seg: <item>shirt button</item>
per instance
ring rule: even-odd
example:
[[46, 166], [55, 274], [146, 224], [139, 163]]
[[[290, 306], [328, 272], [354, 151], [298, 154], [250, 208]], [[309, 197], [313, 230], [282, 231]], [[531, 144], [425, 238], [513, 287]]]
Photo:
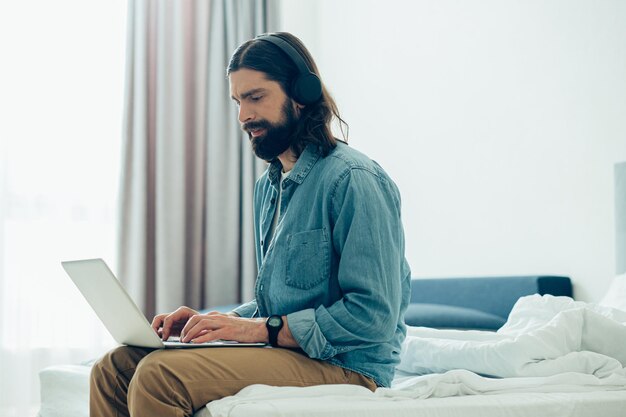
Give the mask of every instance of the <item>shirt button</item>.
[[276, 201], [275, 198], [272, 198], [270, 202], [271, 202], [272, 206]]
[[261, 245], [262, 247], [264, 245], [264, 241], [262, 239], [260, 243]]

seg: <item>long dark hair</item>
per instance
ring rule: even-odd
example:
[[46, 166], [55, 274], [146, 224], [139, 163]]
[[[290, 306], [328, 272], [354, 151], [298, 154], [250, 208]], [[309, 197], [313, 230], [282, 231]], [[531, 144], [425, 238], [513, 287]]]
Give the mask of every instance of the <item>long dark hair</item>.
[[[305, 106], [300, 112], [300, 117], [293, 138], [291, 147], [298, 158], [308, 143], [317, 145], [325, 157], [337, 145], [337, 139], [333, 136], [331, 126], [334, 118], [338, 121], [343, 137], [343, 141], [347, 142], [348, 125], [340, 116], [335, 102], [322, 82], [322, 97], [314, 103]], [[292, 81], [299, 73], [297, 66], [282, 50], [269, 42], [251, 39], [238, 47], [232, 56], [227, 69], [227, 75], [242, 68], [251, 69], [265, 73], [268, 79], [278, 82], [285, 93], [290, 97], [290, 86]], [[317, 67], [310, 53], [299, 39], [290, 33], [283, 32], [271, 33], [281, 38], [297, 50], [304, 59], [309, 69], [321, 78]]]

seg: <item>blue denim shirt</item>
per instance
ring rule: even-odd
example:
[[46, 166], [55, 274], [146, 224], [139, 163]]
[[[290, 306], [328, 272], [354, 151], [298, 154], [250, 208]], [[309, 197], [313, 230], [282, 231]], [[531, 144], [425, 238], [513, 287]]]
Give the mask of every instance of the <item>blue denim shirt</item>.
[[234, 310], [243, 317], [285, 315], [292, 335], [305, 353], [312, 358], [323, 360], [370, 377], [380, 386], [389, 386], [399, 359], [401, 344], [406, 334], [404, 315], [410, 295], [410, 270], [404, 255], [405, 246], [400, 214], [400, 195], [396, 186], [380, 166], [361, 153], [341, 142], [324, 158], [312, 144], [306, 148], [283, 183], [280, 214], [273, 239], [271, 233], [280, 182], [281, 164], [273, 162], [255, 184], [254, 203], [256, 256], [259, 270], [255, 290], [256, 299]]

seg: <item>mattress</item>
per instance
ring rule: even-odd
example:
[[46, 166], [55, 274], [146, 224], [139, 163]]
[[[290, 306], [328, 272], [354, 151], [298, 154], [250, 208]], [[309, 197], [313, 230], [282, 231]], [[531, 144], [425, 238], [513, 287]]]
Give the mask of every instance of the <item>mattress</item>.
[[[603, 392], [589, 393], [533, 393], [478, 395], [456, 397], [393, 401], [353, 401], [348, 397], [330, 397], [320, 401], [314, 401], [291, 398], [271, 400], [238, 405], [224, 414], [230, 417], [276, 417], [281, 416], [300, 417], [390, 417], [509, 417], [622, 417], [626, 416], [626, 391]], [[222, 417], [222, 414], [212, 416], [205, 407], [201, 413], [197, 413], [196, 417]]]
[[[369, 396], [365, 399], [336, 389], [337, 395], [329, 395], [315, 387], [311, 389], [279, 389], [261, 386], [252, 386], [249, 392], [268, 390], [277, 394], [257, 400], [245, 399], [219, 407], [213, 415], [206, 407], [198, 411], [193, 417], [275, 417], [279, 416], [302, 417], [333, 417], [339, 415], [343, 417], [420, 417], [424, 416], [433, 417], [488, 417], [492, 416], [539, 417], [543, 416], [576, 417], [626, 417], [626, 389], [620, 390], [589, 392], [555, 392], [539, 393], [535, 392], [456, 396], [452, 397], [419, 399]], [[40, 373], [42, 402], [39, 417], [88, 417], [88, 383], [90, 364], [80, 365], [63, 365], [47, 368]]]

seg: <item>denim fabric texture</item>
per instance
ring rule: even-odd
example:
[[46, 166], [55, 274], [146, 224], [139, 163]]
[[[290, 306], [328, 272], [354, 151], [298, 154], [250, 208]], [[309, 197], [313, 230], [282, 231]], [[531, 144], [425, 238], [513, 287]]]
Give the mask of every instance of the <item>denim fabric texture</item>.
[[241, 306], [234, 311], [243, 317], [286, 315], [290, 330], [301, 347], [311, 358], [323, 360], [370, 377], [380, 386], [389, 386], [399, 359], [401, 344], [406, 334], [404, 315], [410, 296], [410, 269], [404, 255], [405, 245], [400, 209], [400, 195], [396, 186], [380, 166], [366, 156], [341, 142], [324, 158], [313, 145], [307, 147], [283, 183], [280, 216], [273, 238], [270, 234], [278, 199], [281, 165], [278, 161], [272, 163], [256, 183], [254, 201], [256, 257], [259, 270], [255, 290], [255, 300]]

